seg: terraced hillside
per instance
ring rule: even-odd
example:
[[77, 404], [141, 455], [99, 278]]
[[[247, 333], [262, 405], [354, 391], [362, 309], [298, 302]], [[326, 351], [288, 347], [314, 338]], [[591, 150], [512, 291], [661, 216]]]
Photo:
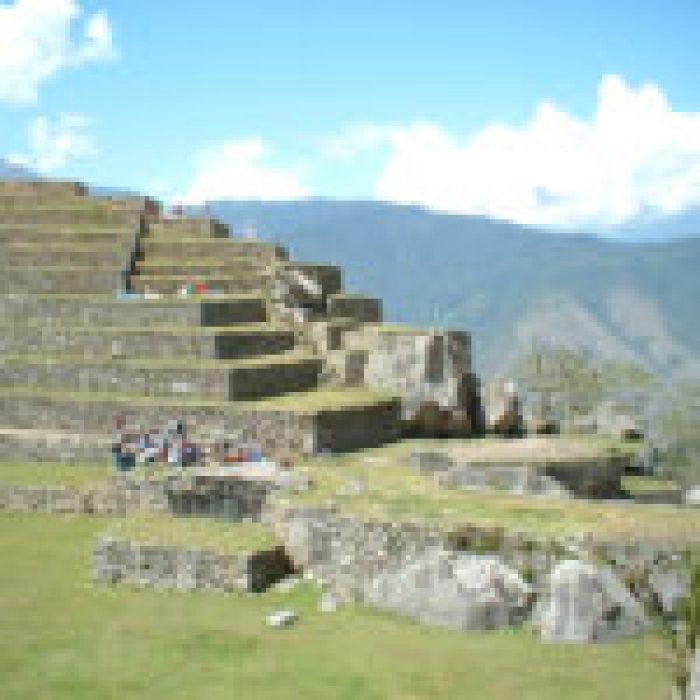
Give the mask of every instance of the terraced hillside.
[[[101, 198], [90, 196], [81, 184], [65, 182], [0, 181], [0, 327], [0, 457], [80, 461], [108, 454], [106, 448], [113, 418], [117, 414], [145, 427], [156, 427], [171, 419], [184, 419], [192, 435], [204, 439], [222, 435], [260, 443], [266, 452], [277, 456], [374, 446], [398, 437], [400, 429], [400, 400], [390, 392], [332, 378], [326, 356], [337, 328], [356, 328], [365, 321], [379, 321], [377, 301], [343, 294], [340, 270], [334, 266], [292, 262], [282, 247], [255, 240], [230, 238], [225, 226], [209, 218], [164, 218], [157, 203], [145, 198]], [[184, 285], [194, 286], [198, 293], [180, 294]]]

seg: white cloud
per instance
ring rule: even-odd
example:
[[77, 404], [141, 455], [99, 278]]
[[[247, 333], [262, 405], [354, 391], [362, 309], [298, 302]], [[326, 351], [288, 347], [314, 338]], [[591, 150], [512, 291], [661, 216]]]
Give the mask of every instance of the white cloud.
[[84, 18], [81, 10], [75, 0], [16, 0], [13, 4], [0, 6], [0, 101], [32, 104], [36, 102], [38, 89], [41, 83], [65, 68], [78, 66], [90, 62], [107, 60], [115, 57], [110, 23], [106, 13], [98, 12]]
[[202, 150], [196, 155], [194, 176], [186, 192], [180, 199], [184, 203], [201, 203], [209, 200], [226, 198], [243, 199], [287, 200], [308, 197], [309, 191], [302, 181], [302, 172], [298, 169], [274, 167], [265, 163], [265, 159], [269, 154], [269, 149], [260, 137], [227, 141]]
[[527, 224], [567, 227], [607, 227], [630, 221], [640, 214], [672, 214], [700, 202], [700, 113], [674, 112], [660, 88], [649, 83], [636, 89], [627, 85], [619, 76], [604, 76], [599, 87], [597, 108], [591, 120], [578, 119], [550, 102], [541, 102], [530, 121], [520, 128], [492, 122], [467, 139], [457, 139], [438, 124], [423, 122], [397, 126], [363, 124], [344, 129], [326, 143], [325, 154], [344, 162], [382, 142], [391, 151], [375, 184], [375, 197], [389, 201], [422, 204], [439, 210], [486, 215]]
[[63, 169], [72, 162], [93, 158], [99, 154], [95, 141], [89, 133], [89, 120], [85, 115], [72, 113], [63, 113], [53, 122], [45, 116], [38, 116], [31, 123], [28, 130], [28, 152], [10, 155], [8, 160], [13, 163], [25, 166], [44, 174], [50, 174]]

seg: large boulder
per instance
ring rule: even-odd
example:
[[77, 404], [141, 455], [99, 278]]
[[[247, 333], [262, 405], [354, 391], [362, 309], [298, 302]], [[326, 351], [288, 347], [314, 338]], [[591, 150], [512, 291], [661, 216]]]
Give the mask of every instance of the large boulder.
[[379, 608], [396, 612], [426, 623], [438, 624], [461, 630], [490, 629], [514, 624], [521, 621], [527, 613], [531, 597], [530, 588], [516, 571], [494, 556], [458, 554], [435, 548], [395, 570], [381, 573], [365, 585], [364, 598], [366, 602]]
[[552, 571], [546, 584], [544, 593], [535, 609], [534, 621], [544, 639], [562, 642], [598, 642], [641, 633], [647, 627], [647, 620], [642, 606], [619, 580], [610, 568], [576, 560], [566, 560], [558, 563]]

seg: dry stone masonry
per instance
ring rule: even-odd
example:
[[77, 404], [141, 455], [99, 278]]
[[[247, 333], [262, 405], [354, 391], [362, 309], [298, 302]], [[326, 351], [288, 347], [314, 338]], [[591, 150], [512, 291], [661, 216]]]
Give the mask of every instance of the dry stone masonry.
[[[324, 450], [345, 450], [382, 444], [400, 437], [405, 419], [425, 400], [435, 401], [447, 410], [466, 410], [470, 361], [466, 334], [384, 334], [379, 300], [343, 291], [341, 269], [331, 264], [293, 261], [284, 247], [262, 240], [231, 237], [225, 225], [208, 217], [164, 216], [158, 203], [145, 197], [96, 197], [79, 183], [44, 181], [0, 181], [0, 458], [26, 454], [37, 460], [90, 461], [108, 444], [112, 416], [125, 414], [135, 425], [158, 425], [169, 419], [182, 419], [199, 439], [213, 433], [260, 443], [270, 456], [292, 457]], [[41, 430], [55, 438], [44, 440]]]

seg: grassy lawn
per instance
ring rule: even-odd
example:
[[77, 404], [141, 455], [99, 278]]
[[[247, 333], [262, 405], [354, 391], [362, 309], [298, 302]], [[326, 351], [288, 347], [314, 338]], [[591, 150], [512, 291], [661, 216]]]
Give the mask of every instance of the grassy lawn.
[[108, 463], [79, 465], [59, 463], [12, 462], [0, 462], [0, 483], [13, 484], [62, 486], [81, 487], [105, 481], [113, 475], [114, 471]]
[[622, 479], [622, 487], [628, 492], [633, 495], [638, 494], [643, 495], [651, 492], [668, 491], [674, 491], [679, 490], [679, 486], [675, 481], [670, 478], [662, 477], [626, 475]]
[[[133, 698], [206, 699], [371, 699], [466, 698], [504, 700], [624, 700], [656, 700], [667, 696], [667, 674], [660, 660], [660, 644], [652, 637], [596, 646], [544, 644], [527, 630], [465, 634], [434, 627], [424, 627], [358, 606], [348, 606], [330, 614], [317, 612], [317, 592], [304, 584], [290, 593], [270, 592], [261, 595], [166, 592], [93, 586], [89, 578], [91, 548], [96, 534], [105, 528], [107, 521], [93, 517], [1, 513], [0, 528], [0, 687], [6, 700]], [[264, 615], [282, 606], [294, 608], [301, 617], [296, 627], [272, 630], [264, 625]]]
[[[411, 447], [436, 444], [429, 441], [407, 441], [389, 447], [362, 451], [358, 453], [317, 458], [299, 465], [313, 480], [314, 488], [308, 492], [293, 496], [290, 501], [314, 504], [336, 504], [347, 510], [367, 517], [392, 520], [405, 519], [432, 521], [438, 523], [468, 523], [509, 528], [520, 531], [552, 535], [590, 533], [601, 536], [623, 536], [700, 541], [700, 516], [696, 510], [665, 505], [621, 504], [552, 497], [520, 496], [496, 492], [470, 492], [442, 487], [434, 479], [420, 473], [408, 460]], [[357, 480], [366, 486], [359, 495], [337, 495], [348, 480]]]

